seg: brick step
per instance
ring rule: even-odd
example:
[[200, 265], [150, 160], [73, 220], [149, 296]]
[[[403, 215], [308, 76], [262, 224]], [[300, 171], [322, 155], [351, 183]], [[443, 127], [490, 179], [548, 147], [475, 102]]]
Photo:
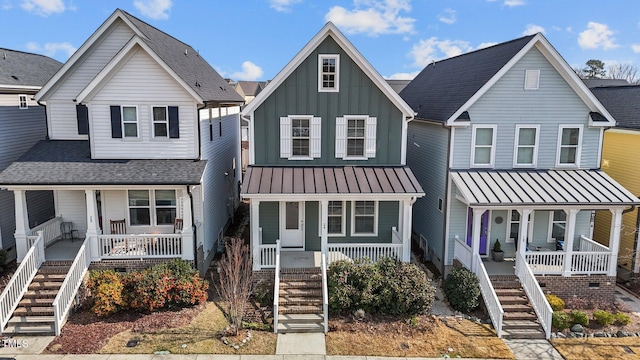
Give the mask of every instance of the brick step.
[[511, 329], [505, 331], [503, 327], [502, 337], [506, 339], [545, 339], [546, 335], [544, 331], [540, 330], [526, 329]]
[[518, 281], [498, 281], [496, 282], [492, 282], [492, 286], [496, 289], [520, 289], [522, 284]]
[[507, 321], [503, 321], [503, 329], [540, 329], [540, 325], [538, 321], [526, 320], [505, 320]]
[[503, 318], [503, 319], [508, 320], [537, 320], [537, 317], [535, 313], [525, 312], [505, 312]]
[[53, 299], [57, 296], [58, 292], [58, 290], [29, 290], [24, 294], [23, 299], [32, 299], [49, 298]]
[[24, 298], [19, 302], [19, 306], [24, 307], [47, 307], [52, 306], [54, 300], [53, 296], [49, 298]]
[[515, 275], [490, 275], [489, 277], [492, 282], [497, 281], [519, 281], [519, 278]]
[[525, 292], [521, 289], [510, 289], [498, 288], [494, 288], [494, 290], [496, 294], [499, 298], [505, 296], [526, 296]]
[[285, 296], [304, 297], [322, 297], [322, 289], [316, 288], [286, 288], [278, 290], [281, 297]]
[[283, 274], [321, 274], [321, 270], [318, 266], [313, 268], [281, 268], [280, 273]]
[[28, 290], [57, 290], [61, 287], [62, 283], [63, 282], [42, 281], [44, 282], [33, 282], [29, 285]]
[[529, 304], [529, 299], [523, 296], [498, 296], [499, 300], [502, 305], [523, 304]]
[[50, 316], [54, 315], [54, 310], [52, 306], [42, 306], [40, 307], [19, 307], [13, 312], [13, 316], [28, 316], [32, 315], [45, 316]]
[[316, 305], [322, 305], [322, 298], [312, 297], [280, 297], [279, 302], [282, 306], [289, 305], [300, 305], [304, 306], [309, 305], [315, 306]]
[[46, 265], [46, 261], [38, 270], [38, 274], [67, 274], [70, 268], [71, 262], [67, 265]]
[[47, 273], [43, 274], [41, 273], [37, 273], [33, 281], [36, 282], [41, 282], [45, 281], [54, 282], [63, 282], [67, 274], [65, 273]]
[[281, 281], [280, 284], [280, 289], [294, 289], [292, 288], [299, 289], [321, 289], [322, 285], [321, 281]]
[[299, 274], [294, 273], [290, 274], [281, 274], [280, 279], [281, 282], [286, 281], [316, 281], [321, 282], [322, 278], [321, 274]]
[[278, 330], [278, 333], [324, 333], [324, 326], [322, 322], [314, 323], [285, 323], [279, 322], [277, 326]]
[[323, 306], [321, 305], [314, 306], [306, 305], [302, 306], [300, 305], [280, 305], [279, 308], [279, 314], [323, 314]]
[[522, 313], [529, 312], [534, 312], [533, 308], [528, 303], [524, 304], [502, 304], [503, 309], [505, 313], [510, 312], [524, 312]]

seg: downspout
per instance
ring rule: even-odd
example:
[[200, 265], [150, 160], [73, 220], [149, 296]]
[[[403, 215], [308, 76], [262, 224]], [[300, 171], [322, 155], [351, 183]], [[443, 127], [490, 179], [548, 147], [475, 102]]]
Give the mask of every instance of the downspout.
[[194, 261], [196, 269], [198, 268], [197, 260], [197, 248], [198, 244], [197, 239], [197, 234], [195, 222], [194, 211], [194, 206], [193, 195], [191, 191], [190, 184], [185, 187], [187, 188], [187, 192], [190, 198], [191, 216], [192, 231], [193, 235], [193, 252], [195, 261]]
[[442, 210], [444, 215], [443, 234], [443, 247], [441, 257], [442, 271], [441, 275], [443, 279], [445, 275], [446, 261], [446, 253], [448, 246], [448, 242], [449, 240], [447, 236], [448, 232], [448, 216], [449, 218], [448, 208], [450, 200], [450, 182], [451, 182], [449, 169], [451, 165], [451, 146], [452, 132], [451, 128], [447, 128], [443, 123], [442, 127], [448, 129], [447, 148], [446, 161], [447, 165], [445, 169], [446, 174], [445, 175], [445, 190], [443, 202], [443, 206]]
[[38, 105], [43, 107], [44, 109], [44, 113], [45, 123], [46, 133], [45, 140], [50, 140], [48, 129], [48, 122], [47, 109], [46, 105], [42, 104], [40, 100], [38, 100], [37, 103]]

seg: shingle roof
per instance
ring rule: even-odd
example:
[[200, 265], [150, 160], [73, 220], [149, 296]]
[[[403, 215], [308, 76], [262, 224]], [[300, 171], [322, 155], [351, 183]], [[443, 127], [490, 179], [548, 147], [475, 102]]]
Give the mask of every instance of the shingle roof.
[[201, 55], [189, 45], [171, 36], [124, 11], [120, 10], [147, 38], [143, 39], [156, 54], [206, 102], [218, 103], [231, 102], [243, 102], [244, 100], [208, 63]]
[[236, 83], [236, 87], [239, 87], [245, 96], [257, 96], [260, 92], [268, 83], [264, 81], [239, 81]]
[[4, 85], [15, 86], [42, 86], [58, 71], [62, 64], [56, 60], [42, 55], [35, 54], [2, 48], [0, 48], [0, 87]]
[[640, 130], [640, 85], [634, 85], [632, 86], [616, 86], [591, 88], [592, 92], [612, 115], [617, 122], [616, 127], [623, 128], [636, 129]]
[[400, 96], [417, 112], [417, 118], [440, 121], [445, 122], [522, 49], [535, 35], [530, 35], [489, 47], [439, 61], [430, 64], [400, 92]]
[[96, 184], [117, 185], [195, 185], [200, 184], [206, 164], [205, 160], [196, 161], [192, 160], [91, 160], [89, 141], [69, 140], [41, 140], [19, 159], [0, 173], [0, 186], [19, 185], [92, 185]]

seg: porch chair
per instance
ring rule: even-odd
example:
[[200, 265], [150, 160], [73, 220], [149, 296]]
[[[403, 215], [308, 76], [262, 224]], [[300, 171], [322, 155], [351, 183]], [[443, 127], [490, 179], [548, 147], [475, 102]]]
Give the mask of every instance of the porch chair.
[[110, 220], [110, 233], [113, 234], [118, 234], [123, 235], [121, 234], [126, 234], [126, 219], [122, 219], [124, 220]]
[[67, 239], [72, 241], [76, 238], [79, 238], [78, 231], [78, 230], [73, 228], [73, 223], [71, 222], [63, 222], [60, 224], [61, 240], [67, 240]]
[[183, 219], [181, 218], [175, 218], [174, 223], [174, 234], [177, 233], [181, 233], [181, 232], [183, 229]]

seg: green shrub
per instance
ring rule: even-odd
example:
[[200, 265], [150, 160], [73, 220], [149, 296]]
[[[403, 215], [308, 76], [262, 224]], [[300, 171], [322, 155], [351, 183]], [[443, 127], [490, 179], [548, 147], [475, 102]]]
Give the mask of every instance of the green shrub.
[[572, 310], [570, 314], [572, 321], [572, 323], [581, 325], [586, 326], [589, 324], [589, 319], [588, 315], [584, 312], [579, 310]]
[[123, 297], [123, 290], [124, 288], [121, 276], [112, 270], [92, 270], [89, 274], [89, 279], [87, 286], [91, 294], [92, 304], [91, 309], [97, 316], [109, 316], [127, 308], [128, 302]]
[[458, 311], [467, 312], [474, 310], [479, 304], [480, 291], [479, 282], [477, 276], [465, 268], [459, 268], [453, 270], [445, 279], [443, 283], [443, 290], [451, 306]]
[[616, 323], [623, 326], [626, 325], [628, 325], [631, 321], [631, 320], [630, 316], [624, 313], [620, 312], [619, 312], [614, 315], [615, 320], [615, 324]]
[[550, 294], [546, 294], [546, 298], [551, 307], [553, 311], [560, 311], [564, 310], [565, 306], [565, 302], [559, 297], [555, 295]]
[[593, 313], [593, 318], [599, 323], [604, 326], [612, 325], [615, 321], [615, 316], [611, 312], [604, 310], [595, 310]]
[[266, 282], [261, 280], [255, 286], [252, 295], [257, 302], [262, 306], [273, 304], [274, 298], [274, 292], [273, 283]]
[[571, 323], [571, 316], [563, 311], [554, 311], [552, 315], [552, 326], [555, 328], [559, 330], [563, 330], [570, 327]]

